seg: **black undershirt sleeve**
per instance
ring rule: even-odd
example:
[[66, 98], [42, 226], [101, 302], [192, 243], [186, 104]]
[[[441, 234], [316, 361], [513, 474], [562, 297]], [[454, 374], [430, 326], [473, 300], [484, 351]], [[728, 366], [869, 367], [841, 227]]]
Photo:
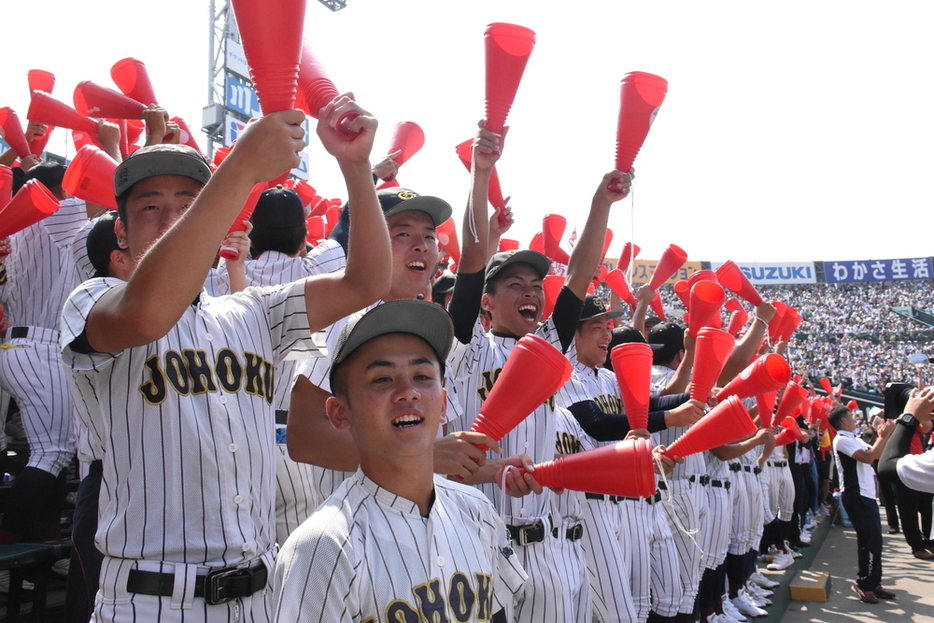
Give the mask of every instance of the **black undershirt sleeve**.
[[472, 338], [473, 328], [477, 320], [480, 310], [484, 284], [485, 269], [475, 273], [458, 273], [448, 310], [452, 317], [455, 329], [455, 338], [463, 344], [468, 344]]
[[897, 472], [897, 460], [910, 453], [911, 442], [915, 434], [916, 427], [909, 427], [898, 423], [887, 441], [877, 467], [878, 476], [884, 481], [894, 484], [900, 482]]
[[[568, 408], [578, 421], [585, 432], [598, 441], [617, 441], [623, 439], [631, 429], [628, 418], [625, 414], [606, 413], [601, 410], [595, 401], [587, 401], [577, 402]], [[657, 432], [666, 429], [664, 411], [649, 413], [648, 432]]]
[[563, 286], [556, 301], [552, 317], [562, 348], [562, 352], [566, 353], [573, 341], [583, 307], [584, 301], [578, 298], [568, 287]]

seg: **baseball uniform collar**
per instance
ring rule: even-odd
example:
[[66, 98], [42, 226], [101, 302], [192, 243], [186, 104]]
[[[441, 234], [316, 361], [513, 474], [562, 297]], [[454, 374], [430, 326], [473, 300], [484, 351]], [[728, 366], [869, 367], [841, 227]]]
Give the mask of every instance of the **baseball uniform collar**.
[[360, 484], [376, 499], [379, 504], [403, 515], [422, 518], [417, 504], [405, 498], [391, 492], [380, 486], [368, 477], [362, 470], [362, 468], [358, 468], [355, 476]]

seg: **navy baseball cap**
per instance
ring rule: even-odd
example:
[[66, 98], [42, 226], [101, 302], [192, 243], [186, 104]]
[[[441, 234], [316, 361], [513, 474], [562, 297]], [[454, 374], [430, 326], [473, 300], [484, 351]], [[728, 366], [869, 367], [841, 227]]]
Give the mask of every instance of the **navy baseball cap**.
[[529, 265], [538, 275], [542, 280], [547, 275], [551, 265], [550, 260], [543, 254], [533, 250], [512, 250], [494, 254], [489, 261], [486, 269], [484, 282], [488, 283], [507, 267], [515, 264], [522, 263]]
[[305, 214], [300, 197], [294, 190], [279, 185], [274, 188], [266, 190], [261, 194], [250, 220], [256, 229], [285, 229], [305, 225]]

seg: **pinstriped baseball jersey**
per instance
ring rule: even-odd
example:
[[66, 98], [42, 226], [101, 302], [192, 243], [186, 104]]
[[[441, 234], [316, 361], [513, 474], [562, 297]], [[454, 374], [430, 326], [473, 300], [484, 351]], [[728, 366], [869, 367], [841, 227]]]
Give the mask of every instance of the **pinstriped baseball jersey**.
[[276, 620], [282, 623], [293, 621], [347, 622], [488, 621], [492, 614], [511, 604], [513, 594], [521, 588], [526, 576], [510, 546], [504, 525], [488, 501], [477, 491], [435, 476], [435, 498], [427, 517], [422, 517], [415, 503], [386, 491], [359, 471], [349, 479], [289, 538], [278, 556], [276, 568]]
[[[265, 251], [257, 258], [246, 261], [244, 266], [248, 284], [275, 285], [292, 282], [312, 275], [332, 273], [343, 269], [346, 265], [346, 257], [342, 247], [336, 241], [328, 240], [315, 247], [304, 257], [293, 257], [277, 251]], [[222, 293], [229, 293], [230, 287], [226, 260], [222, 259], [218, 265], [218, 281]]]
[[[677, 463], [667, 478], [674, 479], [688, 478], [693, 475], [699, 476], [706, 473], [706, 467], [702, 453], [697, 453], [684, 458], [684, 463]], [[663, 366], [652, 365], [652, 395], [656, 396], [665, 386], [676, 371]], [[656, 445], [661, 444], [669, 446], [690, 428], [686, 426], [681, 427], [670, 427], [662, 431], [652, 434], [653, 440]]]
[[[461, 379], [458, 397], [462, 402], [463, 416], [453, 424], [452, 430], [468, 430], [472, 424], [518, 339], [487, 334], [478, 320], [474, 325], [472, 337], [468, 345], [455, 340], [448, 362], [453, 377]], [[556, 434], [554, 410], [555, 399], [551, 396], [499, 442], [505, 456], [528, 454], [537, 463], [553, 459]], [[534, 519], [545, 518], [551, 510], [551, 492], [548, 488], [542, 495], [530, 495], [520, 498], [506, 497], [496, 484], [482, 484], [481, 488], [507, 523], [518, 525], [529, 523]], [[537, 328], [536, 334], [560, 350], [560, 339], [551, 318]]]
[[113, 354], [98, 353], [84, 354], [72, 350], [71, 343], [82, 333], [93, 306], [107, 292], [123, 282], [113, 279], [92, 279], [73, 291], [63, 311], [62, 357], [79, 380], [78, 389], [87, 402], [100, 401], [102, 417], [100, 438], [105, 442], [97, 548], [107, 556], [223, 566], [252, 559], [271, 549], [275, 541], [273, 512], [275, 489], [273, 418], [273, 368], [295, 342], [310, 334], [302, 282], [271, 288], [251, 288], [234, 296], [215, 298], [201, 296], [166, 335], [152, 343]]

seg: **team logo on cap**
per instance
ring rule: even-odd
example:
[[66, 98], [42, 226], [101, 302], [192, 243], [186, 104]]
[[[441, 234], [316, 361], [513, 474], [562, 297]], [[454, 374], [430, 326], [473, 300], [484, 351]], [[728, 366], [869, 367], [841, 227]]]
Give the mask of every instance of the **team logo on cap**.
[[410, 190], [403, 190], [398, 193], [397, 196], [399, 199], [403, 201], [418, 197], [418, 194]]
[[596, 308], [600, 310], [605, 310], [605, 305], [602, 299], [597, 298], [593, 298], [593, 303]]

